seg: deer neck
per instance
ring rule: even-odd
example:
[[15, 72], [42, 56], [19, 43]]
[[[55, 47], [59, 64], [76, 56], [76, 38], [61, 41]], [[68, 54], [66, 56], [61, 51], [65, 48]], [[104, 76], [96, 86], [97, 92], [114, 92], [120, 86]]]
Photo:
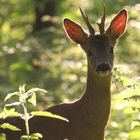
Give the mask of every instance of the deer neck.
[[88, 63], [87, 79], [87, 83], [85, 92], [81, 98], [80, 100], [83, 107], [83, 111], [87, 113], [88, 115], [88, 120], [89, 118], [91, 122], [97, 121], [95, 122], [101, 122], [103, 126], [105, 126], [107, 122], [109, 116], [110, 110], [110, 104], [111, 100], [110, 95], [111, 75], [113, 74], [109, 74], [106, 76], [100, 76], [95, 73], [94, 73], [89, 64]]
[[111, 80], [112, 75], [111, 73], [105, 76], [101, 76], [95, 73], [92, 69], [88, 63], [87, 78], [86, 89], [84, 94], [82, 98], [85, 100], [88, 100], [89, 102], [90, 98], [93, 102], [95, 100], [96, 103], [98, 100], [101, 101], [102, 97], [106, 96], [106, 97], [110, 96], [110, 92]]
[[88, 64], [87, 79], [87, 83], [85, 93], [86, 99], [88, 95], [89, 96], [91, 97], [89, 98], [95, 97], [97, 94], [97, 97], [100, 97], [106, 95], [106, 96], [110, 94], [111, 77], [112, 74], [111, 73], [105, 76], [98, 75], [98, 74], [93, 71], [89, 64]]

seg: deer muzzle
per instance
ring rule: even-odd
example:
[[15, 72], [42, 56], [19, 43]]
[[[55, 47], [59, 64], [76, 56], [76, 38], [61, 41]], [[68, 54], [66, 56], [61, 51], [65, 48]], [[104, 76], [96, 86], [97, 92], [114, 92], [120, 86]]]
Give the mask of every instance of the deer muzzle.
[[102, 63], [102, 64], [97, 65], [96, 72], [100, 75], [108, 75], [111, 71], [111, 66], [110, 65], [106, 63]]

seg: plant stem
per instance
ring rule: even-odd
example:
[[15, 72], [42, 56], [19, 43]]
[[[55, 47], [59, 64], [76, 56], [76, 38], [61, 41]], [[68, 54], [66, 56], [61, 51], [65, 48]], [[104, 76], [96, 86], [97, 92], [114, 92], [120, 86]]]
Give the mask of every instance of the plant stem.
[[24, 111], [24, 118], [26, 130], [27, 138], [27, 140], [29, 140], [30, 131], [29, 130], [29, 121], [28, 123], [29, 119], [29, 115], [26, 107], [24, 103], [22, 104]]

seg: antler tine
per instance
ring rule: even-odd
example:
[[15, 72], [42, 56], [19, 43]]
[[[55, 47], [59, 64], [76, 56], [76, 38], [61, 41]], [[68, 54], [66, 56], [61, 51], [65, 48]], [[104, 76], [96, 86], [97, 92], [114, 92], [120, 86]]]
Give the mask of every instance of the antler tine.
[[79, 7], [81, 14], [88, 28], [90, 33], [93, 34], [95, 34], [95, 30], [94, 29], [90, 23], [88, 16], [85, 14], [84, 13], [80, 7]]
[[105, 23], [106, 13], [105, 6], [104, 4], [104, 9], [103, 16], [101, 18], [101, 22], [96, 24], [98, 25], [100, 32], [100, 34], [103, 34], [105, 31], [104, 27], [105, 29]]

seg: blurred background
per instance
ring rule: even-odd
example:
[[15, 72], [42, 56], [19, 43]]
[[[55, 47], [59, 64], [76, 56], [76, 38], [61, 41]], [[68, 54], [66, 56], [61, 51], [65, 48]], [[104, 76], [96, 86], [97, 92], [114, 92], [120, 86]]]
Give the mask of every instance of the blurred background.
[[78, 45], [72, 42], [67, 38], [62, 25], [62, 21], [65, 16], [81, 24], [83, 28], [87, 29], [83, 21], [79, 9], [79, 5], [87, 13], [90, 18], [91, 22], [96, 30], [97, 32], [97, 24], [103, 12], [103, 5], [105, 2], [107, 12], [106, 25], [107, 26], [116, 13], [125, 8], [128, 10], [129, 18], [126, 32], [120, 40], [116, 49], [116, 53], [115, 68], [112, 83], [112, 105], [111, 116], [106, 131], [106, 140], [140, 140], [140, 0], [100, 0], [80, 0], [76, 1], [68, 0], [1, 0], [0, 3], [0, 110], [2, 110], [4, 104], [3, 100], [7, 93], [16, 91], [20, 85], [26, 84], [28, 89], [34, 87], [38, 87], [46, 89], [48, 91], [47, 95], [41, 94], [37, 94], [37, 100], [38, 102], [37, 107], [28, 107], [33, 110], [37, 109], [42, 110], [50, 106], [64, 101], [67, 102], [77, 99], [84, 91], [86, 79], [86, 59], [85, 55]]

